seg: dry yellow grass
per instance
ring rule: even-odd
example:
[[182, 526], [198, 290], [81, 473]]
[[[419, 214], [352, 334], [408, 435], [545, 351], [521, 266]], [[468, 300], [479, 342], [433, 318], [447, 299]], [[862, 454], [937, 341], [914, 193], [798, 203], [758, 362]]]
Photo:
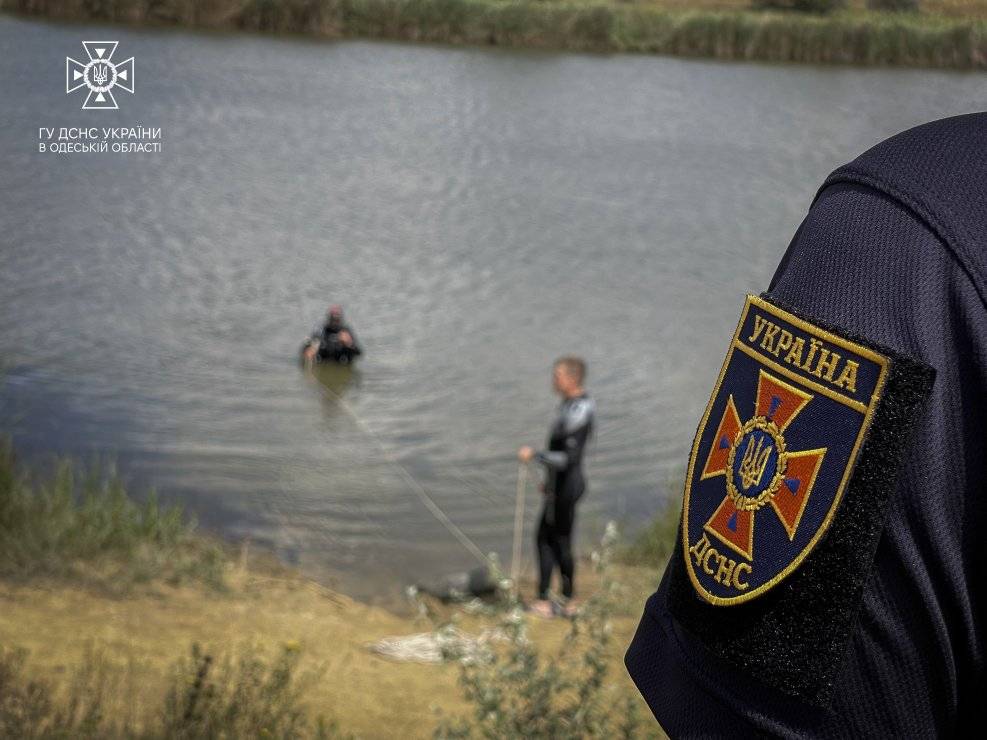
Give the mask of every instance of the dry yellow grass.
[[[94, 648], [105, 656], [120, 684], [111, 695], [110, 708], [118, 716], [139, 720], [159, 710], [174, 662], [195, 642], [214, 654], [235, 653], [251, 645], [271, 656], [284, 646], [298, 644], [303, 656], [300, 670], [323, 668], [323, 677], [309, 688], [304, 701], [311, 715], [337, 719], [341, 730], [362, 737], [430, 737], [437, 720], [436, 710], [459, 715], [469, 710], [460, 696], [457, 666], [396, 663], [372, 655], [365, 646], [383, 637], [426, 631], [430, 626], [377, 607], [367, 606], [289, 573], [263, 574], [238, 570], [230, 575], [231, 589], [221, 594], [202, 586], [172, 587], [155, 586], [122, 598], [63, 584], [15, 584], [0, 582], [0, 646], [27, 648], [29, 673], [59, 684], [66, 680]], [[611, 675], [636, 695], [622, 664], [622, 648], [628, 644], [637, 624], [638, 599], [615, 621], [616, 647]], [[549, 654], [558, 648], [569, 629], [565, 620], [533, 621], [532, 636]], [[638, 590], [653, 580], [654, 571], [626, 570]], [[462, 628], [477, 632], [481, 626], [473, 617]], [[642, 701], [642, 716], [650, 716]]]

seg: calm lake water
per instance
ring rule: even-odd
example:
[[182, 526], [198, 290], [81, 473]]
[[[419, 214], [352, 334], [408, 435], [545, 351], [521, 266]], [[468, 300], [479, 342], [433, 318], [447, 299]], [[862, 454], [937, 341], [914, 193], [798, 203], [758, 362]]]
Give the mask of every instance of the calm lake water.
[[[586, 356], [600, 417], [580, 522], [584, 550], [609, 517], [636, 528], [678, 492], [686, 454], [746, 293], [763, 290], [824, 175], [880, 139], [919, 122], [987, 107], [986, 77], [977, 74], [721, 63], [637, 56], [599, 56], [359, 42], [331, 42], [28, 22], [0, 16], [0, 357], [6, 369], [0, 392], [0, 431], [11, 432], [24, 456], [113, 456], [132, 485], [184, 502], [210, 531], [271, 546], [283, 557], [363, 598], [390, 599], [409, 581], [470, 566], [473, 558], [432, 518], [396, 465], [404, 466], [463, 531], [484, 549], [510, 553], [517, 445], [542, 441], [554, 408], [548, 373], [552, 358], [572, 351]], [[84, 94], [65, 95], [65, 57], [85, 58], [81, 40], [119, 39], [116, 61], [136, 56], [136, 95], [118, 92], [119, 111], [81, 111]], [[307, 377], [296, 364], [297, 345], [331, 302], [343, 302], [367, 352], [356, 373]], [[38, 127], [138, 125], [163, 128], [161, 154], [40, 154]], [[527, 540], [537, 516], [530, 493]]]

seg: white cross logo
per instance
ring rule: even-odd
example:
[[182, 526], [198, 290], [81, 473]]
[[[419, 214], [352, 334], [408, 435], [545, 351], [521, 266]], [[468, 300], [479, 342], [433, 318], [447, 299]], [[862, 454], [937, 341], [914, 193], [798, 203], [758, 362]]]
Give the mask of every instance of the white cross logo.
[[118, 44], [118, 41], [82, 41], [83, 46], [90, 60], [86, 64], [66, 56], [66, 94], [71, 93], [82, 87], [88, 88], [89, 93], [82, 107], [82, 110], [119, 109], [112, 92], [113, 87], [118, 87], [130, 93], [134, 93], [134, 57], [115, 65], [111, 60]]

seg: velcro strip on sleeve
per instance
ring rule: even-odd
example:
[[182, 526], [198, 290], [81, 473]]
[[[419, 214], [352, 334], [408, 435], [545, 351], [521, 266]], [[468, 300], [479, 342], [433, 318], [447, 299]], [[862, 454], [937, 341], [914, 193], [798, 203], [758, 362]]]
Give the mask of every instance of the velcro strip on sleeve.
[[824, 706], [853, 629], [864, 585], [871, 571], [890, 496], [894, 492], [901, 459], [935, 376], [929, 366], [786, 308], [766, 294], [748, 299], [693, 445], [685, 486], [680, 543], [669, 565], [668, 607], [678, 622], [714, 654], [738, 666], [785, 693]]

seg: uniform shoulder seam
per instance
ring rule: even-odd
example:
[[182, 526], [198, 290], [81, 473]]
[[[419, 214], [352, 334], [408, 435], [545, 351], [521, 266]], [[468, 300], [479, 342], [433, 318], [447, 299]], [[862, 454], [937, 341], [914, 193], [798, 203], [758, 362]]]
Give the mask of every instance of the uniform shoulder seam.
[[[952, 213], [948, 205], [942, 203], [938, 209], [930, 207], [920, 198], [898, 187], [886, 179], [872, 173], [862, 171], [851, 164], [847, 164], [833, 171], [824, 181], [817, 191], [810, 206], [812, 207], [826, 188], [836, 183], [845, 182], [863, 185], [883, 193], [912, 213], [939, 237], [967, 275], [985, 308], [987, 308], [987, 288], [984, 284], [984, 276], [981, 276], [968, 252], [969, 236], [963, 232], [962, 226]], [[937, 211], [947, 212], [955, 228], [942, 219]]]

